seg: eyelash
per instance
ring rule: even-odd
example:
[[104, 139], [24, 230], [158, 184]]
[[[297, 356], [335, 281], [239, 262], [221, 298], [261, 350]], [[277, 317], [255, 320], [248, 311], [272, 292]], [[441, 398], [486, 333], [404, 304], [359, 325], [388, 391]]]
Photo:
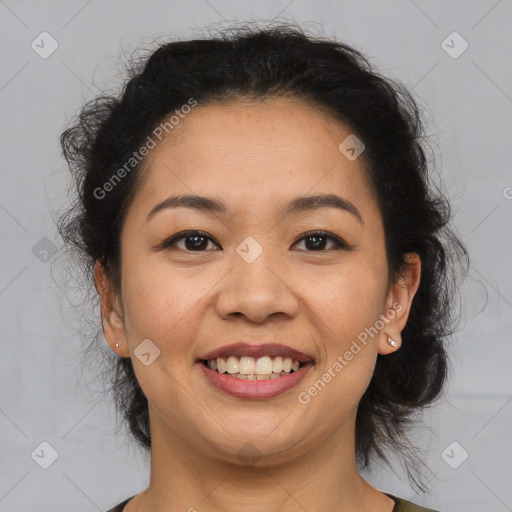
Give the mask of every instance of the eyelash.
[[[295, 244], [315, 235], [330, 239], [334, 244], [336, 250], [350, 250], [354, 247], [340, 238], [325, 231], [312, 231], [306, 233], [294, 243]], [[213, 239], [209, 235], [201, 231], [193, 230], [179, 233], [168, 239], [158, 246], [158, 249], [166, 249], [171, 247], [179, 241], [190, 236], [199, 236], [207, 238], [211, 241], [218, 245]], [[192, 251], [185, 249], [181, 249], [189, 253], [198, 252], [206, 252], [206, 250]], [[318, 252], [327, 252], [327, 250], [311, 251], [305, 251], [313, 253]]]

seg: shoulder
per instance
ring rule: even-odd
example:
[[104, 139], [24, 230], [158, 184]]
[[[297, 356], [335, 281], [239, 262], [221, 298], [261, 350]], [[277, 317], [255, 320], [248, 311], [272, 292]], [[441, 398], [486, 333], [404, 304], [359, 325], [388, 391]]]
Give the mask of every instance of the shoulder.
[[394, 508], [393, 507], [393, 512], [441, 512], [441, 511], [428, 508], [422, 507], [404, 499], [388, 494], [388, 496], [394, 500], [396, 504]]
[[132, 497], [128, 498], [107, 511], [105, 512], [123, 512], [124, 509], [126, 505], [134, 496], [130, 496]]

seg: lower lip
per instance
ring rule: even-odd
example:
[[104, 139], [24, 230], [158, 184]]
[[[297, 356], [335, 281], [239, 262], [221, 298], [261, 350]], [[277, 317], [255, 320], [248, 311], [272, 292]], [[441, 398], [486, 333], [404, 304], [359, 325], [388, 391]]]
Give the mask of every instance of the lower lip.
[[196, 363], [212, 385], [229, 395], [241, 398], [246, 398], [259, 399], [275, 397], [285, 392], [297, 384], [306, 374], [313, 365], [309, 363], [304, 365], [298, 370], [290, 374], [273, 379], [263, 380], [244, 380], [229, 376], [228, 374], [222, 374], [207, 367], [204, 363]]

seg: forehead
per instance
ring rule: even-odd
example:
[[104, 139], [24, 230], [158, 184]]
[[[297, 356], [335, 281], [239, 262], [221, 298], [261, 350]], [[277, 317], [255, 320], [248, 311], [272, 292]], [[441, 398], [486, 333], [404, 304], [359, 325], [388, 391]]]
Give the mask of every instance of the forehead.
[[274, 203], [277, 207], [291, 198], [319, 193], [338, 193], [356, 202], [367, 202], [373, 199], [361, 158], [351, 161], [338, 149], [339, 144], [352, 133], [350, 127], [334, 119], [323, 111], [300, 100], [279, 98], [260, 102], [238, 101], [225, 104], [198, 105], [181, 118], [179, 122], [146, 157], [142, 179], [134, 201], [147, 210], [172, 193], [195, 194], [221, 198], [231, 214], [241, 214]]

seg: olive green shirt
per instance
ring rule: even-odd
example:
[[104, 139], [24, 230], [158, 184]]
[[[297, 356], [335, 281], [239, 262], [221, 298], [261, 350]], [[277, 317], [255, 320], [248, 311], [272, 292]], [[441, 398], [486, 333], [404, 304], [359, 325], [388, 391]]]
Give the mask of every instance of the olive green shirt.
[[[403, 499], [394, 496], [389, 494], [385, 494], [396, 502], [392, 512], [441, 512], [436, 510], [421, 507]], [[113, 508], [106, 512], [122, 512], [129, 500], [133, 498], [132, 496], [119, 504]]]

